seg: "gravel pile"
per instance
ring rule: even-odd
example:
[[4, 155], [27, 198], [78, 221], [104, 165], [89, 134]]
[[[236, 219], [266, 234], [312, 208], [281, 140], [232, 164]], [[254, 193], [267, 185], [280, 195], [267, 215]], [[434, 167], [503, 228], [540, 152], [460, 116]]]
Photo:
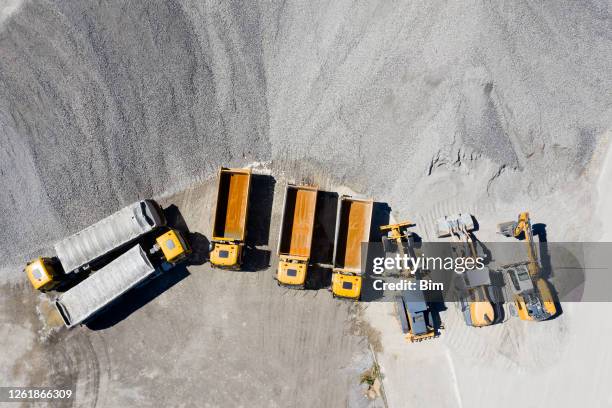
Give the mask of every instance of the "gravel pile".
[[211, 5], [193, 1], [87, 2], [10, 0], [0, 3], [0, 251], [17, 264], [58, 239], [139, 198], [162, 195], [186, 187], [201, 178], [212, 176], [219, 164], [242, 165], [255, 161], [271, 161], [273, 170], [297, 174], [313, 168], [347, 186], [393, 203], [396, 208], [410, 212], [412, 204], [401, 201], [409, 192], [431, 185], [427, 192], [436, 197], [447, 195], [448, 185], [429, 182], [450, 177], [473, 178], [472, 189], [454, 191], [453, 195], [505, 201], [520, 193], [536, 198], [580, 178], [597, 147], [598, 137], [610, 128], [612, 77], [612, 28], [609, 4], [605, 1], [535, 3], [527, 1], [483, 3], [411, 1], [400, 5], [388, 2], [235, 2]]

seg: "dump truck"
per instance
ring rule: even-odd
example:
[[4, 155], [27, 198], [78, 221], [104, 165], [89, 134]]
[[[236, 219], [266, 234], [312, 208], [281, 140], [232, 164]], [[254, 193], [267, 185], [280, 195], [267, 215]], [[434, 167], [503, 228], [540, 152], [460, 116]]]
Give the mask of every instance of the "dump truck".
[[218, 189], [212, 236], [210, 248], [210, 261], [212, 266], [227, 269], [240, 269], [243, 262], [243, 256], [246, 234], [246, 228], [251, 180], [251, 169], [239, 169], [221, 168], [218, 177]]
[[331, 290], [334, 297], [358, 301], [361, 295], [362, 283], [362, 244], [369, 241], [371, 223], [373, 207], [373, 199], [357, 199], [350, 196], [342, 195], [339, 200], [336, 222], [333, 257], [332, 284]]
[[[426, 299], [425, 293], [419, 289], [420, 271], [414, 270], [402, 269], [397, 271], [404, 279], [415, 281], [415, 289], [403, 291], [401, 295], [395, 296], [395, 310], [403, 333], [408, 341], [416, 342], [436, 337], [438, 333], [435, 326], [434, 315], [430, 304]], [[410, 257], [415, 257], [413, 233], [406, 229], [417, 225], [409, 221], [381, 226], [380, 230], [388, 235], [381, 238], [386, 257], [394, 258], [397, 254], [402, 258], [406, 255]]]
[[277, 252], [279, 259], [276, 279], [278, 284], [289, 287], [303, 289], [305, 285], [310, 258], [313, 235], [318, 188], [310, 186], [287, 184], [285, 194]]
[[127, 245], [144, 235], [166, 225], [166, 220], [162, 209], [154, 200], [143, 200], [127, 206], [94, 224], [58, 242], [54, 246], [56, 257], [41, 257], [27, 264], [25, 271], [34, 288], [43, 291], [52, 290], [67, 279], [82, 271], [90, 270], [92, 264], [110, 253]]
[[526, 321], [544, 321], [556, 315], [558, 311], [548, 282], [542, 277], [538, 254], [535, 245], [529, 212], [521, 212], [517, 221], [499, 223], [497, 232], [505, 236], [524, 240], [527, 250], [527, 260], [525, 261], [502, 265], [502, 272], [510, 281], [510, 285], [514, 302], [519, 318]]
[[[491, 325], [497, 322], [502, 318], [503, 312], [501, 303], [495, 302], [494, 288], [491, 281], [490, 270], [486, 265], [482, 267], [470, 269], [458, 274], [457, 287], [460, 294], [460, 307], [466, 325], [473, 327], [483, 327]], [[460, 213], [449, 216], [444, 216], [436, 221], [438, 238], [451, 237], [456, 244], [452, 248], [453, 256], [459, 258], [471, 258], [476, 259], [480, 256], [485, 256], [477, 245], [474, 235], [475, 224], [471, 214]]]
[[183, 260], [190, 252], [189, 246], [182, 235], [176, 230], [171, 230], [156, 238], [155, 244], [147, 253], [141, 244], [136, 245], [78, 284], [57, 297], [55, 301], [55, 305], [68, 329], [86, 322], [106, 307], [133, 288], [142, 284], [147, 280], [154, 277], [164, 269], [170, 269], [164, 264], [173, 265]]

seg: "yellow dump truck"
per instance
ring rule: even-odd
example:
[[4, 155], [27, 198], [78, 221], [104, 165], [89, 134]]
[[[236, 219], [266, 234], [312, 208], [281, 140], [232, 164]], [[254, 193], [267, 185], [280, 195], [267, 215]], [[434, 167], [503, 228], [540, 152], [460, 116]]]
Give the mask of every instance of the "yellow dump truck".
[[218, 179], [218, 190], [210, 252], [210, 261], [213, 266], [228, 269], [240, 269], [243, 259], [243, 253], [245, 241], [251, 179], [251, 169], [237, 169], [221, 168]]
[[154, 200], [143, 200], [127, 206], [92, 225], [58, 242], [54, 246], [56, 257], [41, 257], [27, 264], [25, 271], [34, 288], [43, 291], [52, 290], [79, 272], [90, 270], [92, 265], [114, 251], [126, 246], [148, 233], [166, 225], [166, 220], [162, 209]]
[[279, 285], [295, 288], [304, 288], [305, 286], [313, 236], [316, 205], [318, 189], [316, 187], [287, 184], [283, 208], [277, 253], [279, 258], [276, 280]]
[[369, 241], [373, 204], [372, 199], [358, 199], [347, 196], [341, 196], [338, 205], [333, 257], [332, 292], [334, 297], [356, 300], [360, 300], [362, 285], [362, 244]]

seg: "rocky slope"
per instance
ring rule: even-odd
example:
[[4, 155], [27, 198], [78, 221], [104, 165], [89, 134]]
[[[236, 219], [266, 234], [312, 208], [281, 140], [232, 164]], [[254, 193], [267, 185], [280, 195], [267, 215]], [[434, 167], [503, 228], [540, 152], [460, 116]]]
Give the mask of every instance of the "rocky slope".
[[[140, 197], [157, 196], [177, 191], [204, 177], [211, 177], [220, 164], [241, 165], [254, 161], [270, 162], [274, 170], [301, 178], [315, 172], [390, 204], [406, 214], [445, 199], [473, 201], [516, 201], [518, 196], [536, 199], [569, 184], [579, 184], [602, 135], [610, 127], [612, 76], [612, 27], [608, 2], [542, 3], [526, 1], [493, 3], [371, 2], [232, 2], [217, 4], [186, 1], [114, 2], [11, 0], [0, 3], [0, 213], [1, 249], [16, 265], [59, 238]], [[406, 200], [407, 195], [416, 191], [430, 200]]]

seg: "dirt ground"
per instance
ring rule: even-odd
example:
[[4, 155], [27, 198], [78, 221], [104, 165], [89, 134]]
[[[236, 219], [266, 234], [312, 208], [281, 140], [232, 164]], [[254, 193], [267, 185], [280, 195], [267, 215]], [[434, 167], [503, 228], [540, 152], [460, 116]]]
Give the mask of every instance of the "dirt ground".
[[237, 272], [213, 269], [206, 262], [217, 183], [213, 180], [160, 200], [171, 224], [188, 232], [194, 251], [186, 267], [178, 267], [127, 295], [85, 326], [67, 332], [43, 295], [34, 293], [26, 282], [3, 288], [2, 329], [2, 349], [14, 352], [1, 354], [3, 378], [11, 379], [7, 385], [42, 384], [77, 385], [75, 406], [106, 407], [129, 406], [313, 406], [379, 406], [383, 401], [370, 402], [363, 395], [363, 387], [359, 383], [360, 375], [373, 364], [366, 336], [361, 334], [355, 319], [358, 305], [334, 300], [326, 289], [297, 291], [278, 287], [273, 279], [276, 243], [283, 194], [284, 182], [265, 175], [258, 175], [254, 177], [249, 216], [249, 234], [246, 271]]

